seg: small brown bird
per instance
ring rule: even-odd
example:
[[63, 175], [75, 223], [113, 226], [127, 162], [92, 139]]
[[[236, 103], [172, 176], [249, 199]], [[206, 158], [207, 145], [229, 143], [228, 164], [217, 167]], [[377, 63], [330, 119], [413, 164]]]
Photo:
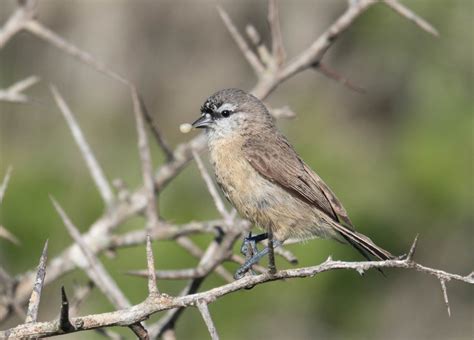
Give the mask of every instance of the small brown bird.
[[226, 197], [243, 217], [264, 229], [267, 233], [244, 239], [244, 248], [250, 242], [256, 251], [255, 242], [264, 239], [270, 234], [269, 246], [253, 256], [234, 275], [239, 278], [264, 256], [283, 243], [290, 241], [300, 241], [316, 237], [333, 239], [353, 246], [367, 259], [374, 257], [381, 260], [392, 259], [393, 255], [373, 243], [368, 237], [355, 231], [345, 209], [335, 195], [317, 174], [301, 159], [287, 140], [277, 128], [271, 115], [263, 103], [252, 95], [238, 89], [224, 89], [210, 96], [201, 108], [201, 117], [192, 124], [194, 128], [206, 128], [211, 162], [214, 168], [216, 179]]

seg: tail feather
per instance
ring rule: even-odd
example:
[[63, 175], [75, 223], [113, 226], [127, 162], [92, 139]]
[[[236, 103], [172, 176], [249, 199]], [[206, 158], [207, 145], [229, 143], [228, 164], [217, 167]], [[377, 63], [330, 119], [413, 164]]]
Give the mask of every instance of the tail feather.
[[367, 260], [371, 261], [371, 256], [376, 258], [380, 260], [388, 260], [396, 258], [389, 252], [376, 245], [370, 238], [364, 235], [348, 229], [338, 224], [334, 225], [335, 229], [342, 235], [344, 239], [363, 255]]

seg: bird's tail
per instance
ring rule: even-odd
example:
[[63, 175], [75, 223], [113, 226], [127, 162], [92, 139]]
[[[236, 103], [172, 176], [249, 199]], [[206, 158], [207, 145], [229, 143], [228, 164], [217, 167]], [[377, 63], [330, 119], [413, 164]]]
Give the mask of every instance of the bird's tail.
[[380, 260], [388, 260], [396, 258], [391, 253], [378, 246], [368, 237], [362, 234], [338, 224], [333, 226], [343, 238], [364, 256], [369, 262], [373, 257]]

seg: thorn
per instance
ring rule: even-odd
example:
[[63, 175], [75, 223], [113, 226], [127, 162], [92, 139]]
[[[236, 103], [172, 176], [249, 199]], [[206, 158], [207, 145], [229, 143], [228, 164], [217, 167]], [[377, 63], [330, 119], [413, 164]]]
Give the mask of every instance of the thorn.
[[439, 33], [432, 25], [409, 9], [400, 3], [396, 0], [384, 0], [385, 4], [402, 16], [406, 18], [414, 23], [419, 27], [426, 32], [431, 34], [436, 37], [439, 37]]
[[26, 319], [25, 318], [25, 323], [36, 322], [37, 320], [38, 313], [41, 296], [42, 289], [44, 284], [44, 280], [46, 272], [47, 253], [48, 247], [48, 240], [46, 240], [40, 259], [38, 267], [35, 281], [32, 293], [29, 302]]
[[357, 93], [363, 94], [367, 93], [365, 89], [355, 84], [351, 81], [326, 65], [321, 62], [316, 62], [313, 66], [315, 69], [320, 71], [323, 75], [338, 82]]
[[447, 312], [449, 317], [451, 317], [450, 307], [448, 297], [447, 290], [445, 282], [445, 279], [440, 279], [441, 286], [443, 294], [444, 301], [447, 308]]
[[0, 227], [0, 238], [3, 238], [18, 246], [20, 245], [20, 241], [9, 231], [4, 227], [1, 224]]
[[59, 328], [64, 331], [68, 332], [75, 329], [73, 325], [71, 323], [69, 319], [69, 303], [65, 290], [64, 286], [61, 286], [61, 300], [62, 300], [60, 313], [59, 324]]
[[412, 259], [414, 255], [416, 248], [418, 240], [419, 234], [417, 234], [414, 240], [407, 256], [405, 260], [405, 261], [409, 262], [413, 260]]
[[151, 244], [151, 239], [150, 235], [147, 235], [146, 242], [147, 263], [148, 271], [148, 285], [149, 295], [155, 295], [159, 294], [159, 292], [157, 286], [157, 282], [154, 262], [154, 258], [152, 249]]
[[4, 195], [4, 194], [8, 185], [8, 181], [9, 182], [12, 170], [12, 166], [10, 165], [7, 169], [6, 173], [2, 182], [0, 186], [0, 203], [1, 205]]

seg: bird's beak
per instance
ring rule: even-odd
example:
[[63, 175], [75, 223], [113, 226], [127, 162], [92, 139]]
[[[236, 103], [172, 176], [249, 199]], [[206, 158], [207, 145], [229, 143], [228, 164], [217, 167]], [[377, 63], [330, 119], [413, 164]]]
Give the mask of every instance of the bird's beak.
[[192, 126], [195, 128], [204, 128], [208, 126], [212, 123], [212, 118], [210, 114], [205, 114], [192, 123]]

